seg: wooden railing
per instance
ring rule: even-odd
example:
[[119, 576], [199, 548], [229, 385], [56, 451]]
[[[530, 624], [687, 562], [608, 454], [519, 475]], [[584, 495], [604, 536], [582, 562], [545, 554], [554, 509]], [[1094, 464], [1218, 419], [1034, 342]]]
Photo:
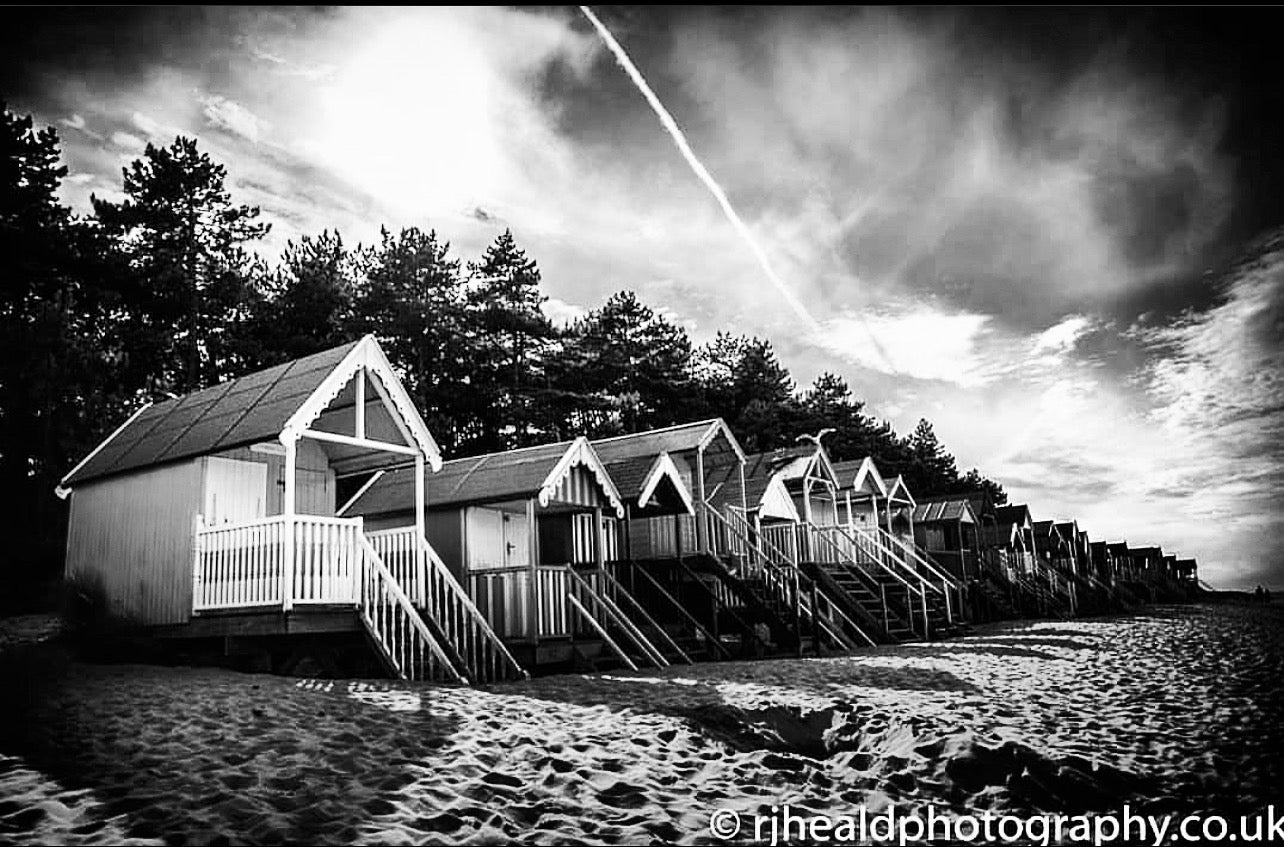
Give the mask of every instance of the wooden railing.
[[283, 515], [240, 524], [205, 527], [198, 515], [196, 523], [193, 580], [193, 607], [194, 611], [273, 605], [282, 605], [284, 598], [284, 555], [283, 540], [286, 534], [287, 520]]
[[871, 534], [885, 547], [900, 553], [901, 560], [907, 567], [934, 584], [939, 584], [946, 603], [947, 620], [954, 622], [955, 610], [962, 609], [962, 589], [957, 580], [932, 559], [930, 555], [916, 545], [907, 542], [881, 527], [875, 527], [871, 530], [857, 530], [858, 532]]
[[528, 677], [526, 671], [518, 664], [477, 605], [425, 538], [411, 526], [369, 533], [368, 539], [404, 590], [449, 646], [473, 681], [493, 681]]
[[420, 607], [426, 606], [425, 573], [426, 563], [417, 552], [419, 548], [419, 535], [413, 526], [368, 532], [366, 536], [385, 564], [409, 597]]
[[[811, 526], [813, 545], [819, 548], [829, 548], [831, 557], [836, 557], [837, 562], [850, 567], [859, 568], [881, 584], [877, 577], [878, 573], [884, 573], [892, 577], [905, 592], [905, 609], [910, 630], [919, 632], [926, 641], [932, 636], [928, 604], [928, 593], [933, 587], [917, 574], [907, 574], [891, 564], [886, 556], [876, 555], [881, 551], [873, 550], [856, 556], [853, 551], [864, 551], [872, 542], [868, 537], [850, 533], [844, 528], [839, 526], [821, 527]], [[882, 593], [885, 621], [887, 617], [887, 602], [885, 589]], [[919, 606], [919, 613], [916, 618], [915, 605]]]
[[398, 583], [367, 538], [362, 534], [358, 541], [359, 548], [360, 598], [358, 608], [362, 621], [388, 667], [398, 678], [412, 680], [443, 680], [468, 684], [469, 679], [456, 668], [425, 624], [411, 600]]
[[782, 608], [796, 608], [800, 626], [806, 623], [816, 628], [832, 644], [842, 649], [853, 649], [855, 645], [841, 630], [842, 621], [846, 621], [866, 640], [867, 635], [841, 613], [820, 591], [816, 590], [818, 605], [826, 606], [831, 613], [828, 617], [812, 604], [813, 581], [799, 570], [797, 558], [792, 558], [761, 533], [755, 538], [752, 526], [744, 516], [734, 511], [725, 516], [710, 506], [706, 513], [713, 516], [721, 531], [737, 541], [754, 570], [754, 575], [761, 579]]
[[[361, 518], [347, 519], [298, 515], [272, 517], [242, 524], [204, 527], [197, 521], [193, 605], [195, 611], [258, 607], [331, 604], [355, 606], [391, 671], [408, 679], [447, 679], [485, 681], [526, 676], [484, 617], [427, 541], [411, 527], [363, 534]], [[441, 669], [443, 660], [451, 671]]]
[[357, 601], [358, 541], [362, 532], [362, 520], [303, 515], [270, 517], [242, 523], [205, 527], [198, 515], [194, 537], [193, 611], [274, 606], [290, 609], [294, 604], [351, 604]]
[[[574, 623], [566, 602], [568, 579], [564, 565], [540, 565], [532, 571], [529, 565], [471, 570], [467, 576], [468, 592], [482, 616], [502, 639], [528, 639], [534, 634], [537, 638], [571, 636]], [[532, 579], [535, 586], [535, 607], [530, 604]]]

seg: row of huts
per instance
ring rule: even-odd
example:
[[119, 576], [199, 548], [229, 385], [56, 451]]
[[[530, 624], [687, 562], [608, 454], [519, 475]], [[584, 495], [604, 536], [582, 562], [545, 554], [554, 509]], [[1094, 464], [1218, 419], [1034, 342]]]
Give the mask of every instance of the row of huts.
[[931, 497], [911, 493], [902, 477], [885, 478], [873, 458], [833, 463], [818, 437], [783, 450], [747, 455], [726, 424], [718, 418], [592, 441], [583, 438], [480, 456], [445, 459], [373, 336], [139, 410], [65, 476], [59, 492], [70, 499], [66, 578], [114, 619], [176, 644], [217, 644], [224, 654], [254, 654], [277, 666], [316, 652], [373, 657], [393, 676], [472, 682], [516, 678], [538, 670], [620, 665], [632, 668], [745, 656], [830, 652], [959, 634], [973, 621], [1009, 616], [1072, 615], [1196, 591], [1196, 564], [1147, 548], [1093, 541], [1073, 522], [1034, 521], [1027, 506], [997, 506], [983, 494]]

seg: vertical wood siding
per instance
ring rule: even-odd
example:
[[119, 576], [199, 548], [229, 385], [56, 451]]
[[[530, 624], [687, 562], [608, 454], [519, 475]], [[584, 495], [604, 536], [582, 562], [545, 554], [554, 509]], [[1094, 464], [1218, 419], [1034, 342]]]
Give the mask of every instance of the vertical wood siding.
[[87, 483], [76, 487], [72, 493], [73, 508], [68, 533], [66, 572], [68, 579], [103, 592], [109, 612], [141, 625], [183, 623], [190, 619], [192, 581], [194, 520], [199, 510], [202, 496], [202, 459], [196, 459]]

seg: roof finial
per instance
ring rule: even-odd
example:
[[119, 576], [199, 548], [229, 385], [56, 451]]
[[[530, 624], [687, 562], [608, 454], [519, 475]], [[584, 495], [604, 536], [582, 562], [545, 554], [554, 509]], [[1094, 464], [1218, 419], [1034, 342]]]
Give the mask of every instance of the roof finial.
[[806, 441], [812, 442], [819, 449], [822, 445], [822, 439], [827, 435], [837, 430], [832, 427], [824, 427], [817, 434], [813, 435], [804, 433], [796, 437], [796, 441], [800, 443]]

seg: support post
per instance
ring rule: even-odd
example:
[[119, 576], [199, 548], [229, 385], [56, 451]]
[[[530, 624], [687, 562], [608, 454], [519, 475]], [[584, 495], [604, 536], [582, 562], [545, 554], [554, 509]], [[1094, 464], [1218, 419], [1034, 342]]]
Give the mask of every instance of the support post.
[[[427, 604], [427, 581], [425, 554], [423, 545], [426, 538], [425, 517], [425, 461], [422, 454], [417, 454], [415, 458], [414, 472], [415, 476], [415, 568], [417, 587], [415, 599], [422, 607]], [[364, 375], [360, 378], [364, 384]]]
[[366, 380], [364, 368], [359, 368], [356, 374], [355, 393], [355, 436], [362, 439], [366, 437], [365, 416], [365, 388]]
[[603, 516], [603, 511], [600, 505], [594, 508], [593, 513], [593, 519], [595, 530], [593, 538], [594, 542], [594, 553], [596, 566], [599, 572], [605, 571], [605, 532]]
[[701, 553], [707, 553], [711, 552], [708, 542], [707, 525], [707, 509], [704, 458], [704, 447], [697, 447], [697, 484], [698, 502], [696, 512], [696, 542], [697, 550]]
[[296, 486], [297, 438], [290, 437], [286, 441], [285, 446], [284, 466], [285, 482], [282, 513], [285, 517], [284, 536], [284, 552], [282, 572], [282, 608], [286, 613], [292, 609], [296, 550], [296, 525], [295, 521], [296, 509]]
[[538, 535], [536, 521], [536, 502], [534, 497], [527, 499], [526, 506], [526, 515], [528, 530], [529, 577], [528, 594], [528, 601], [529, 619], [527, 624], [528, 628], [528, 635], [533, 642], [537, 642], [539, 638], [540, 596], [538, 576], [539, 552]]

